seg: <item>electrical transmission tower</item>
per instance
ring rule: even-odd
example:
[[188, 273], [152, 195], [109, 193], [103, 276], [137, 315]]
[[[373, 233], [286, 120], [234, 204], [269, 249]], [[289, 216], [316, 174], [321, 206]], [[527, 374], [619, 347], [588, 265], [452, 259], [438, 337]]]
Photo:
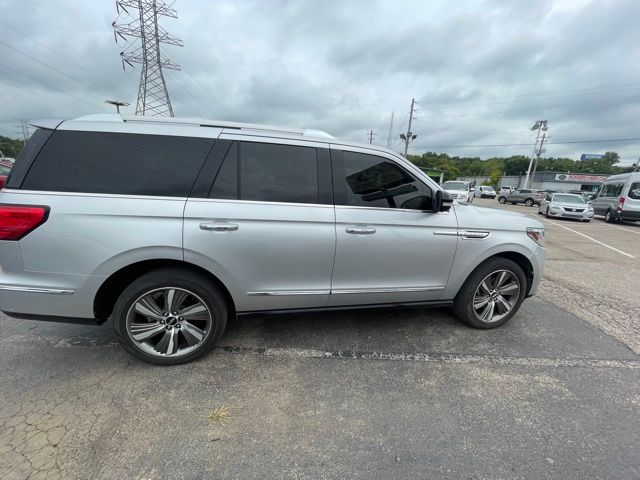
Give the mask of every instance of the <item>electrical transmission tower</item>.
[[[537, 165], [541, 154], [545, 152], [544, 145], [545, 141], [548, 141], [548, 135], [544, 132], [548, 132], [548, 120], [537, 120], [530, 129], [537, 132], [534, 147], [533, 155], [530, 160], [524, 184], [524, 188], [528, 188], [530, 179], [533, 181], [533, 176], [530, 176], [533, 164], [535, 160], [535, 167], [533, 171], [534, 176], [537, 168]], [[542, 138], [540, 140], [540, 133], [543, 132]]]
[[[158, 23], [158, 18], [162, 16], [177, 18], [177, 11], [162, 0], [116, 0], [118, 18], [113, 22], [114, 34], [117, 43], [119, 38], [127, 42], [125, 49], [121, 52], [121, 56], [124, 68], [126, 64], [132, 67], [135, 62], [142, 65], [136, 109], [136, 115], [168, 116], [174, 116], [172, 107], [164, 76], [163, 69], [180, 70], [180, 66], [163, 55], [161, 51], [161, 44], [183, 46], [183, 41], [166, 32]], [[124, 22], [131, 16], [128, 9], [137, 10], [134, 18], [127, 23], [118, 23], [120, 20]]]

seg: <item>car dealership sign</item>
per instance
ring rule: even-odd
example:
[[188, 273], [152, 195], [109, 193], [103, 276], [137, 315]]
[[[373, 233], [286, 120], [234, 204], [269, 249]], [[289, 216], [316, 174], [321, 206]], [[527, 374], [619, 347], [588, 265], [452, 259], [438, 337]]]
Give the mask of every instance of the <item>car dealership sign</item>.
[[555, 174], [555, 181], [570, 182], [574, 182], [578, 183], [581, 182], [600, 183], [605, 181], [608, 177], [605, 175], [576, 174], [575, 174]]

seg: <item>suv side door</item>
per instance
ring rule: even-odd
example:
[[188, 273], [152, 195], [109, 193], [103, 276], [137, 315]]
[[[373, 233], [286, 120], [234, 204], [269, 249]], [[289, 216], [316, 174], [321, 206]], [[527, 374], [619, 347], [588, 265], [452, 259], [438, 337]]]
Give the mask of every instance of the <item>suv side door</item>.
[[440, 299], [447, 283], [457, 246], [457, 220], [453, 208], [446, 212], [427, 211], [435, 191], [414, 172], [410, 171], [389, 155], [355, 147], [332, 146], [331, 154], [333, 171], [337, 242], [329, 306], [435, 301]]
[[332, 200], [329, 151], [327, 144], [297, 140], [283, 140], [223, 133], [214, 148], [186, 205], [184, 216], [184, 260], [209, 269], [228, 287], [239, 311], [248, 311], [322, 307], [328, 302], [335, 247], [335, 218]]

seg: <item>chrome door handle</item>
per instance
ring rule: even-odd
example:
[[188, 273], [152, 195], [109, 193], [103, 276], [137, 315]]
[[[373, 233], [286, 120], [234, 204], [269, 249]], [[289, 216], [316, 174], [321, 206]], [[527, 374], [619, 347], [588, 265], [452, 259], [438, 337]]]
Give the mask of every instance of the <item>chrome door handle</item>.
[[363, 235], [370, 234], [374, 234], [376, 233], [376, 229], [371, 227], [346, 227], [345, 229], [346, 233], [353, 234], [359, 234]]
[[201, 230], [210, 231], [235, 231], [239, 229], [239, 225], [231, 223], [215, 223], [202, 223], [198, 226]]

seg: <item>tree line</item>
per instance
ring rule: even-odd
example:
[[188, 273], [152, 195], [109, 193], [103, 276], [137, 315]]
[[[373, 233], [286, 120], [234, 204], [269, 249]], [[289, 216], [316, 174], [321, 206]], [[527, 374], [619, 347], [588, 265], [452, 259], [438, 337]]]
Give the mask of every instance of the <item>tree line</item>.
[[13, 139], [0, 135], [0, 150], [4, 155], [6, 157], [12, 158], [16, 158], [22, 149], [23, 143], [21, 140]]
[[[508, 157], [494, 157], [483, 160], [478, 157], [466, 157], [450, 156], [444, 153], [427, 152], [421, 155], [408, 155], [408, 159], [419, 167], [435, 169], [444, 171], [444, 180], [450, 180], [462, 176], [484, 176], [491, 177], [491, 183], [496, 184], [502, 175], [526, 175], [531, 158], [523, 155], [516, 155]], [[568, 158], [558, 158], [554, 157], [540, 158], [537, 171], [549, 171], [579, 173], [612, 174], [629, 172], [633, 168], [615, 166], [619, 161], [619, 156], [614, 150], [605, 153], [602, 158], [590, 160], [578, 161]]]

